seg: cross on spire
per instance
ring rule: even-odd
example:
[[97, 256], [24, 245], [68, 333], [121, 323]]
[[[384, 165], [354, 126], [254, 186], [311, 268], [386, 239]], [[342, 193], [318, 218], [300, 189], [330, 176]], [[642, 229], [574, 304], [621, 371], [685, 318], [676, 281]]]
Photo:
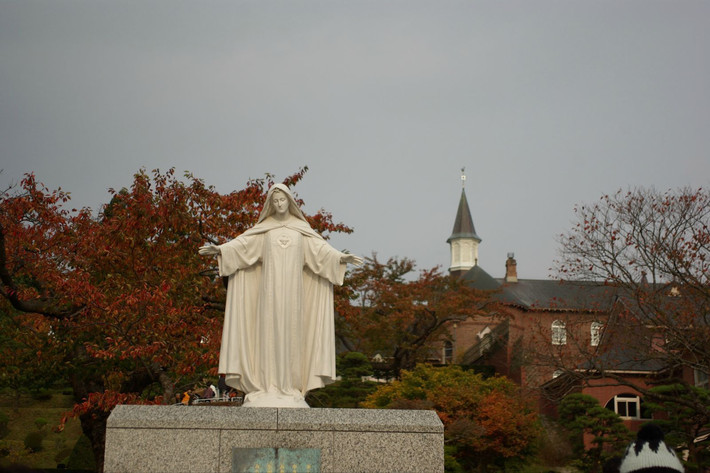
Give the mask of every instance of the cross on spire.
[[461, 174], [462, 188], [465, 187], [466, 176], [465, 173], [465, 167], [462, 167], [461, 170]]

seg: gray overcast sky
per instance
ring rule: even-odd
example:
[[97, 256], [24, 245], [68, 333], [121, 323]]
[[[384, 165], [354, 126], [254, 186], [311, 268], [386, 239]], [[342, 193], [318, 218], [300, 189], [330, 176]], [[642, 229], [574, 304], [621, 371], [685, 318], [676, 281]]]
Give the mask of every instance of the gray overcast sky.
[[479, 264], [493, 276], [502, 277], [506, 252], [516, 252], [520, 278], [546, 278], [557, 252], [556, 236], [570, 227], [575, 203], [594, 201], [604, 193], [635, 186], [653, 186], [659, 189], [710, 186], [710, 2], [677, 0], [361, 1], [138, 1], [0, 0], [0, 169], [3, 188], [29, 171], [50, 187], [71, 191], [74, 205], [97, 208], [108, 200], [107, 188], [128, 186], [139, 168], [189, 170], [224, 193], [243, 186], [249, 178], [271, 173], [280, 179], [306, 165], [311, 169], [296, 189], [311, 213], [322, 206], [355, 229], [355, 234], [335, 237], [332, 244], [359, 254], [414, 257], [420, 268], [449, 265], [448, 244], [460, 193], [460, 167], [466, 166], [466, 191], [481, 244]]

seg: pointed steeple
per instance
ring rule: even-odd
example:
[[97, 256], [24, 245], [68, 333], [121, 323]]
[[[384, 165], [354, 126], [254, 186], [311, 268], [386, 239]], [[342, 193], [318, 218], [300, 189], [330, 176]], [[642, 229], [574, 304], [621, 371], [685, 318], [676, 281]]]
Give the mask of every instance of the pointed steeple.
[[462, 192], [452, 233], [446, 242], [450, 244], [451, 258], [451, 265], [449, 270], [452, 275], [461, 275], [477, 264], [478, 260], [478, 244], [482, 241], [476, 233], [465, 192], [465, 168], [461, 168]]
[[451, 236], [447, 240], [448, 244], [452, 239], [461, 238], [472, 238], [480, 242], [481, 240], [477, 235], [475, 230], [465, 192], [465, 189], [462, 189], [461, 196], [453, 229]]

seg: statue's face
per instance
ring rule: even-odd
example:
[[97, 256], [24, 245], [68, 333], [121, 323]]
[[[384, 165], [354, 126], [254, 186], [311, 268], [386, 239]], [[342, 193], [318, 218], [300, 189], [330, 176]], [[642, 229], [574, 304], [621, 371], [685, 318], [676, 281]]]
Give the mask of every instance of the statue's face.
[[276, 213], [280, 215], [284, 215], [288, 213], [289, 207], [289, 201], [287, 197], [283, 192], [275, 191], [272, 197], [272, 203]]

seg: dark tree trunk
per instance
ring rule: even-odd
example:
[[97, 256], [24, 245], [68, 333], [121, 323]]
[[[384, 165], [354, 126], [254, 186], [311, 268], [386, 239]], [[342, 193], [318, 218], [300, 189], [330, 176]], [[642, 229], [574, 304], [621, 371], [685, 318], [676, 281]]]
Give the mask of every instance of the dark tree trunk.
[[97, 472], [103, 472], [106, 428], [106, 422], [110, 413], [106, 413], [98, 411], [95, 411], [79, 416], [83, 433], [89, 438], [97, 467]]

